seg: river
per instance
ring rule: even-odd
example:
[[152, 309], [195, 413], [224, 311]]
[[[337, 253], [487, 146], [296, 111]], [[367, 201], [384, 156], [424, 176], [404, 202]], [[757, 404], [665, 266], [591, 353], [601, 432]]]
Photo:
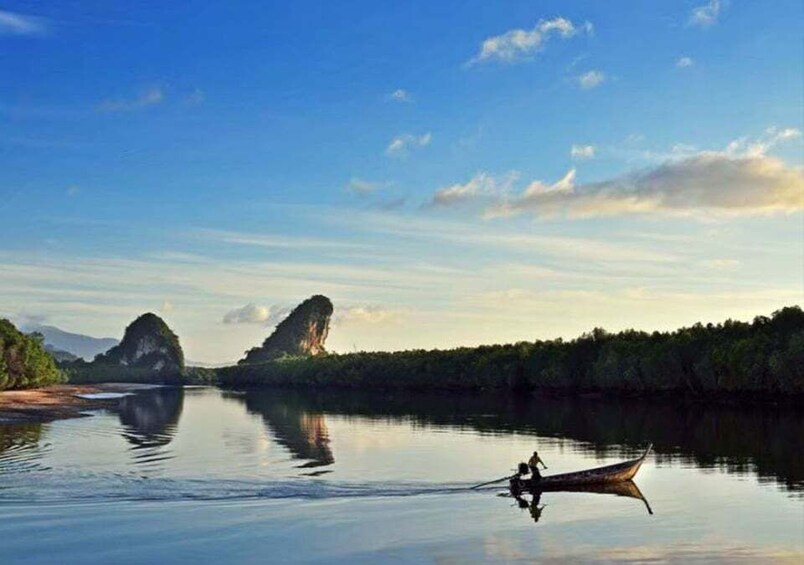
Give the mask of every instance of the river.
[[[95, 412], [92, 416], [43, 424], [0, 425], [0, 563], [142, 564], [147, 563], [494, 563], [647, 562], [802, 563], [804, 553], [804, 411], [776, 406], [729, 407], [587, 400], [280, 390], [224, 391], [213, 388], [158, 388], [123, 397], [117, 409]], [[538, 500], [510, 498], [503, 483], [473, 490], [467, 487], [508, 474], [536, 448], [553, 474], [603, 465], [638, 456], [650, 441], [655, 448], [635, 479], [637, 489], [626, 494], [546, 492]]]

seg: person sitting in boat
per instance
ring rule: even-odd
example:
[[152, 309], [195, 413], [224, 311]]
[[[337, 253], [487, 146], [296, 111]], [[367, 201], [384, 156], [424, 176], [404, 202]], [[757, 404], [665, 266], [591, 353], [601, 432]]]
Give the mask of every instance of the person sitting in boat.
[[537, 481], [541, 479], [541, 475], [538, 468], [538, 464], [540, 464], [546, 469], [548, 468], [544, 463], [539, 456], [537, 451], [534, 451], [532, 455], [527, 464], [532, 476], [532, 480]]

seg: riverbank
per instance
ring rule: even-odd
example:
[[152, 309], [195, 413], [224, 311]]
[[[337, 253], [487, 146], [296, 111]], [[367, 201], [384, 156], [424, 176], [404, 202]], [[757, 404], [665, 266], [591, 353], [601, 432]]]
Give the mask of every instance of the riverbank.
[[568, 342], [561, 339], [448, 350], [416, 350], [393, 352], [363, 352], [302, 357], [285, 357], [266, 362], [225, 367], [217, 370], [217, 383], [226, 387], [260, 386], [327, 387], [360, 390], [429, 390], [563, 394], [575, 396], [590, 394], [617, 396], [680, 396], [699, 399], [757, 397], [773, 399], [801, 397], [804, 393], [804, 312], [797, 306], [780, 309], [770, 317], [757, 317], [750, 323], [727, 321], [721, 324], [700, 324], [670, 332], [642, 332], [629, 330], [611, 334], [599, 328]]
[[19, 423], [41, 423], [61, 419], [83, 417], [87, 411], [115, 407], [122, 396], [147, 388], [151, 388], [156, 385], [142, 385], [126, 383], [105, 383], [94, 385], [55, 385], [41, 388], [0, 392], [0, 424]]

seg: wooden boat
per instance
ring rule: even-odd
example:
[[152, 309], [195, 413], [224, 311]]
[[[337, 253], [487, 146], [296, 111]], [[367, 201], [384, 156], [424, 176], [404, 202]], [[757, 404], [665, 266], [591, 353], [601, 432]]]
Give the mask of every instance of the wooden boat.
[[637, 459], [606, 466], [575, 472], [542, 477], [540, 480], [524, 479], [517, 475], [510, 479], [510, 487], [513, 492], [541, 490], [539, 491], [560, 490], [566, 490], [570, 487], [580, 487], [588, 485], [598, 485], [630, 481], [636, 474], [651, 450], [653, 444], [650, 444], [642, 456]]

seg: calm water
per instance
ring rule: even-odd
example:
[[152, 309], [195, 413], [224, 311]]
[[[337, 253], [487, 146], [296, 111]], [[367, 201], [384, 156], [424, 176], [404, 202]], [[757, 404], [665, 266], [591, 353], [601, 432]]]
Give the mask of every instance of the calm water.
[[[158, 389], [123, 398], [117, 410], [43, 425], [0, 426], [0, 563], [329, 563], [634, 562], [803, 562], [804, 550], [804, 412], [781, 408], [737, 409], [554, 400], [521, 401], [481, 397], [314, 393], [268, 390], [235, 393], [209, 389]], [[552, 474], [605, 464], [635, 456], [649, 440], [656, 449], [635, 480], [654, 513], [638, 498], [595, 493], [545, 493], [534, 507], [524, 507], [497, 486], [471, 491], [465, 487], [507, 474], [513, 465], [537, 448]]]

